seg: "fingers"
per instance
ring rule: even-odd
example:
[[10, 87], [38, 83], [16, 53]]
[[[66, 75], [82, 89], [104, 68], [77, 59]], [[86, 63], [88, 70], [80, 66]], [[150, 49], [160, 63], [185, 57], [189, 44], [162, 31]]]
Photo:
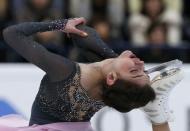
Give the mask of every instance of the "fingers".
[[[88, 36], [89, 35], [85, 32], [76, 28], [75, 26], [73, 30], [76, 34], [77, 34], [84, 37]], [[79, 18], [75, 18], [75, 25], [83, 24], [87, 23], [86, 22], [85, 18], [81, 17]]]
[[89, 35], [85, 32], [76, 28], [76, 25], [83, 24], [87, 23], [86, 22], [86, 20], [82, 17], [78, 18], [74, 18], [69, 20], [68, 25], [69, 26], [66, 26], [65, 32], [70, 33], [76, 34], [80, 36], [85, 37]]
[[85, 37], [89, 35], [87, 33], [76, 28], [73, 28], [73, 32], [76, 34], [81, 35], [79, 36]]
[[75, 22], [76, 25], [81, 24], [86, 24], [86, 22], [85, 18], [81, 17], [79, 18], [74, 18]]

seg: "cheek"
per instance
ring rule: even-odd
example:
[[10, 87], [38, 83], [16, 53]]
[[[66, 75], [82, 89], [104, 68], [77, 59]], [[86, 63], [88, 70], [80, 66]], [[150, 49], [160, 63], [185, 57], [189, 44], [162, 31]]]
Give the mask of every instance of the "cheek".
[[118, 68], [122, 71], [124, 72], [129, 70], [129, 69], [134, 67], [135, 66], [134, 63], [135, 62], [133, 62], [129, 59], [121, 59], [123, 60], [119, 61], [118, 65], [119, 63], [119, 67]]

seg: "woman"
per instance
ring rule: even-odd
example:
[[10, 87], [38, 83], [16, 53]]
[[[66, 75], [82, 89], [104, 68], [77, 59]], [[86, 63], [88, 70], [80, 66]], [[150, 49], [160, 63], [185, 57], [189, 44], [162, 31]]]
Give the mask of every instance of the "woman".
[[[93, 114], [106, 105], [114, 108], [121, 112], [127, 112], [135, 108], [142, 107], [155, 98], [155, 94], [152, 88], [149, 87], [150, 82], [148, 77], [144, 72], [144, 62], [139, 59], [131, 51], [124, 51], [122, 54], [115, 58], [106, 59], [102, 61], [89, 64], [76, 63], [72, 61], [60, 56], [47, 51], [47, 50], [29, 37], [33, 34], [39, 32], [58, 30], [68, 33], [74, 33], [83, 36], [87, 36], [87, 34], [75, 28], [75, 26], [85, 22], [83, 18], [76, 18], [78, 19], [60, 20], [45, 22], [31, 22], [18, 25], [12, 26], [4, 30], [4, 37], [8, 44], [25, 58], [46, 72], [46, 74], [42, 79], [39, 91], [33, 104], [30, 122], [30, 126], [35, 124], [40, 125], [59, 122], [88, 122], [93, 115]], [[103, 46], [100, 56], [115, 56], [117, 55], [110, 49]], [[101, 43], [100, 45], [90, 45], [98, 52], [97, 48], [101, 47]], [[88, 43], [85, 48], [90, 48]]]
[[165, 5], [164, 0], [142, 0], [142, 8], [141, 8], [139, 13], [136, 13], [132, 14], [129, 20], [129, 26], [131, 34], [131, 39], [133, 43], [137, 46], [146, 46], [149, 42], [147, 38], [146, 37], [146, 33], [149, 27], [156, 22], [166, 23], [167, 24], [166, 41], [170, 46], [176, 46], [180, 43], [181, 27], [181, 17], [179, 13], [179, 12], [170, 9]]

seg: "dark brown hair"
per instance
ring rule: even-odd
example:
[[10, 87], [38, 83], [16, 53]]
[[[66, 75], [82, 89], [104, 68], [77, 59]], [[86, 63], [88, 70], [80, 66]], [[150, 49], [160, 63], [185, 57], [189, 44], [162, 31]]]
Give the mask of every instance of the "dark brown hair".
[[167, 28], [167, 23], [163, 22], [162, 22], [158, 20], [159, 21], [153, 22], [151, 23], [147, 29], [145, 33], [147, 37], [153, 32], [155, 31], [155, 29], [159, 27], [162, 28], [164, 34], [167, 34], [168, 29]]
[[103, 88], [103, 92], [102, 96], [104, 103], [108, 106], [112, 107], [121, 112], [128, 112], [133, 109], [144, 106], [150, 101], [153, 101], [155, 98], [155, 93], [153, 89], [148, 85], [140, 86], [134, 83], [124, 80], [117, 80], [114, 85], [113, 85], [110, 87], [109, 88], [107, 84], [104, 84]]
[[[140, 12], [142, 12], [140, 13], [146, 16], [148, 16], [148, 14], [145, 4], [146, 6], [146, 3], [150, 0], [142, 0], [142, 7]], [[159, 14], [158, 12], [159, 15], [163, 13], [166, 8], [163, 0], [159, 0], [160, 4], [161, 4], [161, 8]]]

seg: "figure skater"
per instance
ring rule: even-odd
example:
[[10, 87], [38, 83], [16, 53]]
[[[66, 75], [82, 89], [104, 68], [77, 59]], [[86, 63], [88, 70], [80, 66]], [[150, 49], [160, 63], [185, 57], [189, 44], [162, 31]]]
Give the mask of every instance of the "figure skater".
[[[86, 22], [83, 18], [68, 19], [67, 19], [44, 22], [29, 22], [9, 27], [2, 32], [7, 43], [26, 59], [37, 66], [41, 69], [46, 72], [46, 73], [41, 82], [40, 87], [32, 107], [32, 111], [29, 125], [41, 125], [60, 122], [89, 122], [90, 119], [95, 113], [106, 105], [112, 107], [121, 112], [128, 112], [133, 109], [145, 106], [149, 102], [155, 100], [155, 92], [150, 85], [151, 84], [148, 76], [144, 71], [144, 62], [138, 58], [130, 51], [125, 51], [119, 55], [118, 55], [103, 43], [97, 41], [95, 45], [91, 44], [80, 45], [83, 43], [75, 42], [78, 46], [89, 50], [103, 58], [105, 60], [87, 64], [78, 63], [61, 56], [52, 53], [48, 51], [42, 46], [29, 37], [37, 32], [54, 31], [63, 31], [61, 32], [76, 34], [88, 38], [92, 37], [85, 32], [76, 28], [75, 26]], [[160, 129], [170, 130], [166, 120], [165, 123], [161, 123], [159, 126], [153, 125], [153, 131], [164, 131]], [[95, 39], [99, 40], [98, 36], [95, 36]]]
[[[159, 74], [152, 78], [151, 82], [151, 86], [154, 90], [156, 94], [156, 98], [153, 102], [149, 102], [147, 105], [142, 108], [141, 108], [146, 114], [150, 120], [152, 124], [153, 131], [170, 131], [168, 122], [174, 121], [173, 116], [173, 111], [169, 108], [169, 104], [168, 99], [172, 89], [181, 81], [184, 77], [183, 71], [180, 69], [182, 65], [182, 62], [178, 60], [172, 60], [174, 61], [167, 62], [150, 69], [147, 73], [158, 71], [162, 69], [162, 73]], [[75, 45], [81, 50], [83, 57], [89, 61], [93, 62], [102, 60], [106, 58], [110, 58], [119, 56], [113, 50], [107, 46], [107, 44], [102, 41], [99, 36], [94, 29], [91, 28], [83, 25], [80, 25], [76, 27], [82, 31], [84, 31], [90, 36], [86, 37], [80, 37], [79, 35], [73, 34], [71, 35], [73, 40], [74, 40]], [[173, 67], [171, 69], [167, 69], [167, 67], [171, 67], [169, 66]], [[90, 46], [91, 44], [95, 46]], [[100, 52], [105, 52], [103, 53]]]

